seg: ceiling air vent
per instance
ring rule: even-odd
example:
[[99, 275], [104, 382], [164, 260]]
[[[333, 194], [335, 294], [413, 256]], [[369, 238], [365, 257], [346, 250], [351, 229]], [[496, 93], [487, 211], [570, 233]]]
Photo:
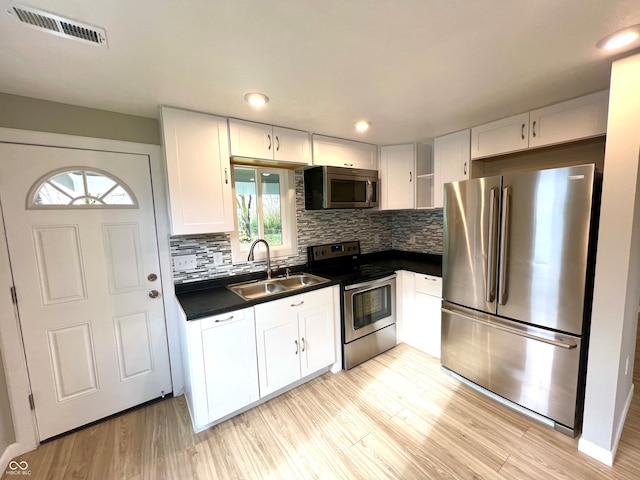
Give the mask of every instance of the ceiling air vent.
[[13, 4], [7, 9], [7, 13], [18, 21], [31, 26], [62, 37], [89, 42], [96, 45], [107, 47], [106, 31], [104, 29], [61, 17], [35, 8], [17, 4]]

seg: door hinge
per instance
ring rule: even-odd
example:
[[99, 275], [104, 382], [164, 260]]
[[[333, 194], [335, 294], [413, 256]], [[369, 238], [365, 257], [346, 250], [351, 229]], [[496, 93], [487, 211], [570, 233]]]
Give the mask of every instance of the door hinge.
[[29, 399], [30, 408], [31, 410], [35, 410], [35, 404], [33, 394], [29, 394], [28, 401]]
[[14, 286], [10, 287], [10, 290], [13, 304], [16, 304], [17, 306], [17, 296], [16, 291]]

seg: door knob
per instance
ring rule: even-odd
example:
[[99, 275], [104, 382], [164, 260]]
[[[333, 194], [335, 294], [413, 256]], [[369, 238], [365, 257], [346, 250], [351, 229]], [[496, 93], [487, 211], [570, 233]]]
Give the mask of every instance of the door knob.
[[154, 299], [158, 297], [159, 296], [159, 292], [156, 290], [151, 290], [148, 295], [149, 295], [149, 297]]
[[147, 279], [152, 282], [157, 280], [158, 277], [157, 276], [155, 273], [152, 273], [148, 275]]

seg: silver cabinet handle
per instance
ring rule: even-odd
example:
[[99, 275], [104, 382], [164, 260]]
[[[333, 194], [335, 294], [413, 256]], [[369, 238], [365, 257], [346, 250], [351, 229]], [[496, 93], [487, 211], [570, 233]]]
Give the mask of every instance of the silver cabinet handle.
[[461, 313], [447, 309], [443, 307], [442, 312], [464, 318], [464, 319], [506, 332], [534, 340], [538, 341], [569, 350], [577, 348], [577, 344], [573, 343], [564, 343], [564, 342], [542, 337], [526, 332], [518, 330], [470, 316], [465, 315]]
[[289, 306], [294, 307], [299, 306], [305, 303], [303, 302], [305, 301], [301, 301], [298, 303], [292, 304]]
[[271, 150], [272, 146], [271, 134], [267, 134], [267, 137], [269, 142], [268, 146], [268, 150]]
[[353, 164], [351, 163], [344, 163], [344, 166], [351, 167], [353, 167]]
[[498, 301], [499, 305], [505, 305], [508, 297], [507, 290], [507, 265], [509, 235], [509, 221], [510, 201], [512, 186], [509, 185], [503, 188], [502, 205], [501, 239], [499, 262], [500, 266], [499, 277], [499, 288], [500, 288]]
[[534, 120], [532, 126], [532, 136], [535, 138], [537, 136], [536, 131], [536, 125], [537, 121]]
[[495, 298], [496, 282], [496, 264], [497, 242], [497, 223], [498, 225], [497, 215], [498, 211], [496, 203], [497, 203], [498, 187], [493, 187], [490, 192], [489, 221], [488, 244], [488, 248], [485, 273], [486, 271], [485, 286], [486, 284], [485, 299], [488, 302], [493, 302]]
[[410, 180], [410, 184], [412, 181], [412, 173], [410, 170], [409, 174]]
[[302, 350], [300, 351], [305, 352], [306, 346], [306, 342], [304, 338], [304, 337], [301, 338]]
[[467, 173], [467, 162], [465, 161], [463, 165], [463, 173], [466, 177]]
[[223, 319], [216, 319], [215, 322], [216, 323], [226, 322], [232, 320], [234, 317], [234, 315], [232, 315], [227, 318]]
[[521, 135], [522, 140], [526, 139], [525, 138], [525, 125], [523, 122], [522, 126], [522, 130]]
[[297, 340], [294, 341], [296, 349], [295, 354], [297, 355], [299, 353], [299, 349], [298, 342]]
[[280, 143], [279, 136], [277, 135], [275, 136], [276, 142], [276, 151], [279, 151], [280, 149]]
[[224, 170], [225, 180], [225, 184], [226, 184], [230, 183], [228, 181], [228, 171], [226, 167]]
[[148, 294], [150, 298], [154, 299], [158, 297], [159, 296], [159, 292], [156, 290], [151, 290]]

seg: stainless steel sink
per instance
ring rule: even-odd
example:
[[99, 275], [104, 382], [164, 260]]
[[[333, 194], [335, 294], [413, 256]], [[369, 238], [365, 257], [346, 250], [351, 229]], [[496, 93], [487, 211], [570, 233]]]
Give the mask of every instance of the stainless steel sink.
[[283, 292], [305, 288], [319, 284], [330, 282], [327, 279], [306, 273], [301, 273], [288, 276], [264, 280], [260, 281], [246, 282], [227, 286], [227, 288], [245, 300], [252, 300]]

